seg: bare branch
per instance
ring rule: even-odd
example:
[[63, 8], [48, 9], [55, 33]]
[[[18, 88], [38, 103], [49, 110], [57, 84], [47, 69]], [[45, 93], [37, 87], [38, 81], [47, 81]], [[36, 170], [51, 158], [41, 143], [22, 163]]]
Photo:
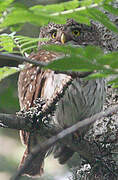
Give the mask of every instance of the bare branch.
[[21, 175], [23, 174], [25, 169], [27, 168], [28, 164], [30, 164], [31, 163], [33, 159], [35, 159], [38, 154], [44, 151], [45, 151], [57, 142], [61, 140], [66, 136], [78, 130], [83, 127], [93, 123], [97, 120], [103, 117], [105, 117], [112, 114], [117, 112], [118, 110], [118, 105], [116, 105], [112, 107], [107, 109], [106, 111], [101, 111], [103, 112], [98, 113], [91, 117], [79, 122], [72, 126], [62, 131], [56, 135], [48, 139], [46, 142], [42, 143], [42, 145], [37, 145], [34, 150], [30, 154], [24, 165], [24, 166], [20, 167], [22, 168], [18, 170], [18, 171], [14, 177], [12, 177], [12, 180], [18, 180]]
[[46, 65], [48, 64], [46, 63], [37, 61], [33, 60], [32, 60], [28, 58], [17, 55], [10, 54], [6, 54], [0, 53], [0, 67], [7, 66], [13, 67], [18, 65], [19, 64], [24, 63], [22, 62], [27, 62], [41, 67], [41, 68], [45, 66]]
[[31, 123], [28, 122], [30, 122], [28, 118], [25, 118], [11, 114], [6, 114], [0, 113], [0, 127], [7, 128], [15, 129], [20, 130], [25, 130], [30, 131], [31, 129]]

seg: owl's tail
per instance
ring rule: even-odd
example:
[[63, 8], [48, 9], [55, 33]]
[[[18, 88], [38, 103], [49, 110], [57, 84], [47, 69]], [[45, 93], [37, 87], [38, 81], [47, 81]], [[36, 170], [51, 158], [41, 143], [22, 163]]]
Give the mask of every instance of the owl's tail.
[[[34, 159], [28, 166], [26, 169], [25, 169], [23, 174], [28, 176], [32, 176], [34, 177], [37, 176], [35, 177], [40, 176], [42, 175], [44, 171], [43, 169], [44, 165], [44, 160], [46, 152], [45, 154], [44, 152], [42, 153], [35, 158]], [[28, 146], [25, 151], [22, 159], [20, 163], [19, 168], [21, 168], [24, 164], [27, 159], [29, 154], [28, 151]]]
[[[26, 145], [26, 149], [23, 156], [19, 166], [19, 168], [23, 166], [28, 157], [30, 153], [37, 144], [40, 144], [45, 141], [44, 137], [42, 137], [38, 138], [38, 136], [36, 132], [30, 133], [24, 131], [20, 131], [20, 136], [23, 144]], [[47, 152], [43, 152], [39, 154], [38, 154], [28, 166], [24, 171], [24, 175], [35, 177], [36, 176], [41, 176], [43, 174], [44, 160], [46, 153]]]

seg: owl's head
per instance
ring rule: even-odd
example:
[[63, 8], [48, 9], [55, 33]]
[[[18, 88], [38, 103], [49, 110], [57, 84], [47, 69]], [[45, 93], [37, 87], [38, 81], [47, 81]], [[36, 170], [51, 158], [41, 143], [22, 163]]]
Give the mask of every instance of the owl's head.
[[95, 25], [91, 22], [91, 24], [90, 26], [83, 24], [81, 24], [72, 19], [68, 19], [66, 23], [67, 24], [61, 24], [49, 23], [48, 25], [41, 28], [39, 37], [42, 38], [49, 38], [49, 41], [47, 42], [39, 42], [39, 47], [46, 44], [58, 44], [56, 45], [62, 44], [66, 44], [70, 43], [70, 44], [83, 46], [90, 45], [99, 45], [100, 41], [99, 33], [98, 32]]

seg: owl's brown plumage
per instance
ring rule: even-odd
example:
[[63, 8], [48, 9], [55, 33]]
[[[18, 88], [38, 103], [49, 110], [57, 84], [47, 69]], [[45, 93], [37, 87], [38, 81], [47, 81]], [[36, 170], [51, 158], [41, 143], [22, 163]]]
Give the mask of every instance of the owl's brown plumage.
[[[51, 123], [56, 124], [61, 127], [65, 127], [65, 125], [71, 125], [92, 115], [102, 110], [104, 100], [105, 90], [104, 86], [105, 86], [103, 79], [91, 80], [87, 81], [83, 80], [78, 77], [76, 77], [66, 91], [64, 96], [58, 103], [57, 110], [56, 108], [55, 114], [52, 118]], [[54, 52], [49, 52], [45, 50], [41, 50], [40, 47], [45, 44], [64, 44], [70, 43], [76, 45], [84, 46], [89, 45], [95, 45], [102, 46], [101, 41], [101, 35], [94, 23], [91, 23], [91, 26], [80, 24], [71, 19], [64, 25], [60, 25], [52, 23], [42, 28], [41, 27], [40, 36], [42, 38], [50, 38], [49, 42], [39, 42], [39, 50], [37, 54], [33, 54], [29, 57], [38, 61], [44, 61], [48, 62], [53, 60], [62, 55]], [[41, 97], [46, 100], [51, 98], [55, 92], [57, 88], [63, 88], [63, 81], [72, 77], [65, 74], [58, 74], [53, 71], [49, 70], [44, 71], [38, 67], [34, 66], [35, 65], [26, 64], [24, 70], [21, 71], [19, 77], [18, 86], [19, 98], [21, 110], [27, 110], [34, 105], [34, 99]], [[37, 138], [38, 135], [35, 132], [31, 134], [21, 131], [21, 135], [24, 143], [27, 147], [21, 162], [21, 167], [27, 157], [28, 153], [30, 153], [32, 149], [37, 143], [40, 144], [46, 138], [44, 137]], [[31, 176], [40, 175], [43, 173], [43, 163], [45, 156], [46, 152], [41, 153], [29, 166], [25, 171], [25, 173]], [[68, 159], [68, 158], [72, 156], [73, 152], [70, 148], [64, 146], [56, 148], [55, 157], [59, 158], [60, 163], [65, 163]], [[84, 129], [85, 133], [87, 129]], [[81, 134], [82, 132], [78, 132]]]

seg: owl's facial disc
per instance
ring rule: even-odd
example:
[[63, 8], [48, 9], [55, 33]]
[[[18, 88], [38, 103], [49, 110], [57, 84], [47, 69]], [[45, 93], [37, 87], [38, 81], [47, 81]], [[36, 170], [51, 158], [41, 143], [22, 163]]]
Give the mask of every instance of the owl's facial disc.
[[94, 45], [99, 45], [100, 43], [100, 39], [99, 35], [96, 30], [93, 24], [90, 25], [92, 26], [88, 26], [84, 24], [81, 24], [77, 22], [72, 19], [68, 19], [66, 24], [60, 24], [50, 23], [46, 26], [42, 27], [40, 33], [40, 38], [49, 38], [49, 41], [47, 42], [39, 42], [39, 49], [41, 45], [55, 44], [59, 45], [64, 44], [69, 44], [81, 46]]
[[80, 31], [79, 30], [76, 26], [77, 25], [69, 25], [63, 24], [65, 25], [60, 24], [50, 23], [48, 25], [42, 28], [41, 27], [40, 36], [42, 38], [49, 38], [49, 41], [47, 42], [39, 42], [39, 47], [45, 44], [55, 44], [59, 45], [64, 44], [69, 44], [67, 43], [73, 44], [77, 43], [78, 36], [80, 35]]
[[50, 41], [55, 43], [58, 44], [65, 44], [71, 42], [71, 44], [73, 40], [75, 42], [72, 44], [76, 44], [75, 43], [78, 39], [79, 35], [80, 37], [80, 33], [79, 29], [75, 28], [73, 29], [68, 29], [70, 30], [67, 29], [63, 30], [65, 29], [61, 30], [55, 30], [57, 29], [50, 30], [52, 31], [48, 33], [50, 33]]

